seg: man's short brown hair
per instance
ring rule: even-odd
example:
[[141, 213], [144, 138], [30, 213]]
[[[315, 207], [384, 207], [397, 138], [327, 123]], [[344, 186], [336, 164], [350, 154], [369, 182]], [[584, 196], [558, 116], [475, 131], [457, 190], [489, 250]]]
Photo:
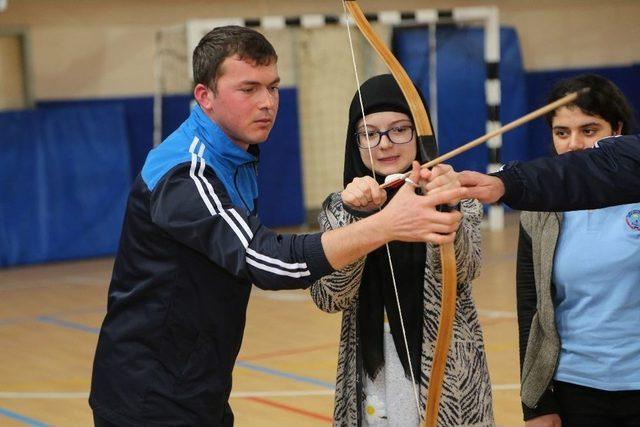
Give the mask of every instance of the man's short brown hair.
[[243, 60], [250, 60], [256, 65], [268, 65], [277, 61], [277, 55], [272, 45], [261, 33], [250, 28], [238, 26], [225, 26], [215, 28], [205, 35], [194, 50], [193, 55], [193, 71], [194, 85], [201, 84], [212, 87], [215, 92], [217, 79], [221, 76], [221, 65], [226, 58], [236, 56]]

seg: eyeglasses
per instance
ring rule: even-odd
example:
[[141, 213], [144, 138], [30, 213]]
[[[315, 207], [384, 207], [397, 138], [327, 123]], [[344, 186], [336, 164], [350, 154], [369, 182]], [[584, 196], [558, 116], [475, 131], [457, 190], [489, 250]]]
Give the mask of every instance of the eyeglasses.
[[409, 142], [413, 139], [414, 133], [414, 128], [411, 126], [397, 126], [385, 131], [377, 130], [371, 130], [371, 129], [359, 131], [354, 134], [357, 143], [360, 148], [366, 149], [378, 146], [383, 136], [387, 136], [390, 142], [397, 144], [404, 144]]

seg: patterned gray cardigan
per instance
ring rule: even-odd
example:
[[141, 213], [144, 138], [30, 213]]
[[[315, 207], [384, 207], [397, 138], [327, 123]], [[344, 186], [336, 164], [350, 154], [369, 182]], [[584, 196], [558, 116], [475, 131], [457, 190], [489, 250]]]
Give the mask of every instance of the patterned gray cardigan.
[[[494, 425], [490, 381], [485, 355], [482, 335], [475, 306], [472, 298], [470, 282], [478, 275], [481, 261], [481, 245], [480, 224], [482, 217], [482, 205], [474, 200], [464, 200], [461, 205], [463, 220], [454, 243], [457, 262], [458, 294], [452, 344], [448, 355], [439, 413], [439, 426], [485, 427]], [[361, 375], [363, 371], [357, 335], [358, 292], [365, 259], [363, 258], [343, 269], [324, 277], [311, 286], [311, 297], [321, 310], [331, 313], [343, 312], [339, 350], [333, 426], [362, 426], [362, 404], [364, 400]], [[436, 246], [427, 243], [427, 255], [425, 260], [423, 337], [421, 363], [422, 367], [419, 380], [422, 409], [424, 414], [426, 391], [436, 338], [440, 308], [441, 293], [439, 252]], [[345, 210], [339, 193], [333, 193], [325, 200], [319, 219], [321, 229], [328, 230], [344, 226], [358, 219]]]

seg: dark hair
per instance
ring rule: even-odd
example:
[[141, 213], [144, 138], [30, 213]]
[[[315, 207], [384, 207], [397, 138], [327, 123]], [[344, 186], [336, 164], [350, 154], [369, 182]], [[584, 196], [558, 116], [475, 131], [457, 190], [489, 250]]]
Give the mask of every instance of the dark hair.
[[236, 55], [242, 60], [249, 59], [257, 65], [268, 65], [277, 61], [277, 55], [271, 43], [259, 32], [249, 28], [238, 26], [225, 26], [215, 28], [205, 35], [199, 42], [193, 53], [193, 73], [194, 85], [200, 84], [209, 85], [213, 83], [212, 88], [215, 92], [217, 80], [220, 76], [220, 67], [225, 59]]
[[[553, 102], [569, 93], [589, 86], [590, 91], [582, 95], [571, 105], [575, 105], [586, 114], [600, 117], [610, 124], [613, 130], [618, 129], [620, 122], [622, 125], [621, 134], [630, 134], [635, 128], [634, 111], [626, 97], [614, 83], [604, 77], [593, 74], [586, 74], [559, 81], [552, 89], [548, 99], [549, 103]], [[547, 123], [551, 126], [556, 110], [546, 113]]]

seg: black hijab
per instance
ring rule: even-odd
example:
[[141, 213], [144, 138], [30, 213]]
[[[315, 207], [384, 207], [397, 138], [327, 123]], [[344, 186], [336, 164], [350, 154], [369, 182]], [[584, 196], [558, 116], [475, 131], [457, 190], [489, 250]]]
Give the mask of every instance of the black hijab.
[[[386, 311], [395, 346], [407, 378], [410, 378], [405, 344], [403, 338], [399, 312], [391, 278], [391, 272], [385, 246], [367, 254], [359, 294], [358, 319], [359, 334], [364, 368], [369, 377], [374, 379], [384, 364], [383, 335], [384, 312]], [[426, 243], [409, 243], [393, 241], [389, 245], [409, 349], [411, 364], [417, 381], [419, 377], [423, 324], [423, 296]], [[390, 74], [375, 76], [362, 84], [361, 89], [365, 115], [385, 111], [402, 112], [411, 117], [410, 109], [397, 83]], [[357, 92], [351, 103], [349, 111], [349, 122], [347, 131], [343, 180], [345, 186], [355, 178], [373, 174], [362, 161], [355, 137], [356, 125], [363, 116]], [[423, 163], [429, 160], [426, 155], [433, 147], [420, 147], [417, 151], [417, 160]], [[383, 183], [385, 176], [377, 176], [378, 183]], [[389, 200], [396, 191], [392, 190], [388, 192]]]

